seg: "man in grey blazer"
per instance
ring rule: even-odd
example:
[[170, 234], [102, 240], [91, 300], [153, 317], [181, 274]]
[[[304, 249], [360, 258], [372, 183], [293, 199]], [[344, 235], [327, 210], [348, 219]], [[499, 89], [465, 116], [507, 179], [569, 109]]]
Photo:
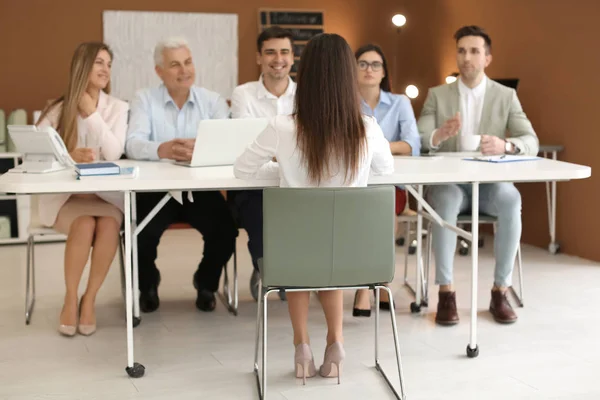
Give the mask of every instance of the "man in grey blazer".
[[[485, 155], [514, 154], [537, 155], [539, 147], [538, 139], [530, 122], [523, 111], [514, 89], [506, 87], [489, 79], [484, 71], [491, 61], [491, 38], [482, 28], [475, 26], [465, 26], [455, 33], [457, 48], [457, 63], [460, 75], [456, 82], [430, 89], [418, 122], [423, 149], [435, 152], [473, 151], [473, 144], [479, 143], [479, 149]], [[507, 290], [511, 285], [512, 271], [521, 234], [521, 195], [512, 183], [481, 184], [479, 204], [480, 212], [498, 217], [494, 251], [496, 262], [493, 287], [491, 293], [490, 312], [498, 323], [514, 323], [517, 317], [506, 296]], [[433, 231], [433, 246], [436, 264], [436, 284], [440, 286], [436, 322], [442, 325], [455, 325], [459, 320], [457, 312], [455, 291], [452, 286], [452, 273], [457, 234], [434, 224]], [[426, 199], [442, 218], [452, 224], [456, 224], [458, 215], [470, 211], [471, 185], [432, 185], [426, 188]]]

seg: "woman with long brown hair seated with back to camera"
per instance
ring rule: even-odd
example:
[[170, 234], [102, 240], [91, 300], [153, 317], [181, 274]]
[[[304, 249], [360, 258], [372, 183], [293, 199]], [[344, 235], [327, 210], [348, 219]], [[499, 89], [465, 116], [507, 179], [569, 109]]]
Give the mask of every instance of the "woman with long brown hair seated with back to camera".
[[[43, 224], [67, 235], [64, 257], [64, 269], [66, 288], [64, 303], [60, 316], [59, 332], [66, 336], [73, 336], [78, 332], [83, 335], [92, 335], [96, 330], [95, 302], [97, 295], [117, 251], [123, 214], [122, 196], [112, 194], [61, 194], [40, 196], [39, 211], [40, 219]], [[118, 160], [123, 153], [127, 124], [128, 104], [109, 95], [112, 52], [104, 43], [92, 42], [79, 45], [72, 58], [68, 85], [65, 94], [48, 105], [39, 118], [38, 127], [51, 126], [57, 130], [63, 140], [72, 159], [77, 163], [86, 163], [98, 160]], [[91, 251], [91, 264], [86, 291], [79, 301], [78, 290], [83, 271]]]
[[[365, 187], [371, 170], [377, 174], [393, 173], [394, 165], [389, 144], [375, 119], [362, 114], [357, 79], [356, 60], [348, 44], [341, 36], [334, 34], [321, 34], [310, 41], [303, 52], [298, 72], [294, 114], [290, 116], [278, 116], [271, 119], [267, 127], [237, 160], [234, 167], [235, 176], [242, 179], [268, 178], [278, 176], [282, 187]], [[345, 354], [343, 346], [343, 298], [341, 290], [319, 292], [319, 298], [326, 318], [328, 330], [323, 364], [318, 371], [322, 377], [339, 377]], [[316, 373], [307, 327], [310, 292], [289, 292], [287, 298], [294, 336], [296, 377], [300, 378], [313, 377]], [[274, 156], [278, 162], [271, 162]]]

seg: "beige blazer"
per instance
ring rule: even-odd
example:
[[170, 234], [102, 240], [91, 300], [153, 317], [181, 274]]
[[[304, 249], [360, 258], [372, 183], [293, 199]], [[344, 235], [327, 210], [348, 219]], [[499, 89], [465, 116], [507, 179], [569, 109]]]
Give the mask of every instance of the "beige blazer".
[[[86, 135], [93, 135], [93, 142], [99, 144], [101, 151], [100, 158], [109, 161], [118, 160], [123, 153], [126, 134], [129, 105], [125, 102], [100, 91], [97, 110], [85, 119], [79, 116], [77, 119], [78, 141], [77, 147], [84, 147]], [[71, 194], [40, 195], [38, 211], [41, 223], [48, 227], [52, 227], [60, 210], [69, 198]], [[38, 125], [39, 127], [50, 126], [56, 128], [62, 105], [57, 105]], [[116, 196], [109, 192], [106, 196], [98, 195], [123, 210], [122, 196]]]
[[[537, 155], [539, 148], [538, 138], [519, 101], [515, 90], [500, 84], [488, 78], [480, 123], [479, 134], [493, 135], [511, 142], [520, 149], [520, 154], [531, 155]], [[460, 109], [458, 81], [430, 89], [418, 122], [418, 126], [423, 150], [447, 152], [453, 152], [458, 151], [458, 141], [456, 136], [442, 142], [437, 150], [430, 149], [430, 142], [433, 131], [441, 126], [447, 120], [454, 116]]]

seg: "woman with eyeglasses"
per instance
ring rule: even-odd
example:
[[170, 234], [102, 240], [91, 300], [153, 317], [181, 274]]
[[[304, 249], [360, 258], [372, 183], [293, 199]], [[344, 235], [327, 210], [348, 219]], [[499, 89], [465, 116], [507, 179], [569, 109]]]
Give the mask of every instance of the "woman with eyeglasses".
[[[362, 99], [362, 110], [364, 114], [375, 117], [390, 145], [391, 150], [393, 155], [419, 156], [421, 147], [420, 138], [413, 109], [409, 98], [405, 95], [393, 94], [386, 59], [380, 47], [373, 44], [367, 44], [356, 51], [355, 56], [357, 61], [359, 89]], [[353, 310], [353, 317], [369, 317], [371, 312], [369, 292], [366, 288], [356, 292]], [[381, 291], [380, 308], [389, 310], [389, 302], [386, 291]]]

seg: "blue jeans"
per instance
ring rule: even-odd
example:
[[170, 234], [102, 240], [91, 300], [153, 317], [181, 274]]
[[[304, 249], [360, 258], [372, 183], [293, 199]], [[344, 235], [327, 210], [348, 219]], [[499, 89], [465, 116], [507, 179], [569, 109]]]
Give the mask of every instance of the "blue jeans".
[[[496, 286], [506, 287], [511, 286], [512, 273], [522, 230], [521, 211], [521, 195], [513, 183], [494, 183], [492, 184], [480, 184], [479, 199], [479, 212], [497, 217], [497, 226], [494, 249], [496, 263], [495, 267], [494, 282]], [[435, 185], [427, 187], [425, 193], [427, 200], [434, 210], [446, 221], [451, 224], [456, 225], [458, 215], [466, 212], [471, 213], [472, 186], [466, 184], [454, 185]], [[433, 237], [433, 247], [436, 264], [436, 285], [448, 285], [452, 283], [453, 264], [457, 239], [457, 233], [433, 223], [432, 233]]]

